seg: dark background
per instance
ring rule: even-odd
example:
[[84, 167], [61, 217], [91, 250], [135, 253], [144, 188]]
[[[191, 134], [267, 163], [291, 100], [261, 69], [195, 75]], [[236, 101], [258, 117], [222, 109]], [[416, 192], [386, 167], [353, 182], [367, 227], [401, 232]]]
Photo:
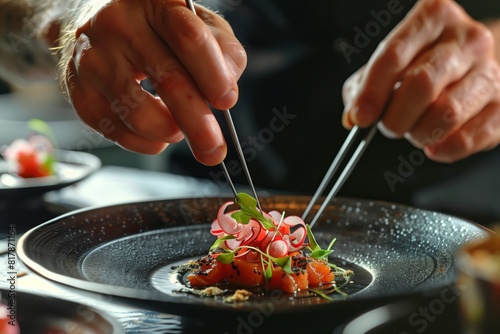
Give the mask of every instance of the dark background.
[[[261, 146], [256, 157], [249, 160], [249, 168], [257, 186], [284, 192], [313, 194], [348, 133], [341, 125], [343, 106], [341, 91], [344, 81], [368, 60], [380, 41], [404, 16], [416, 1], [331, 1], [313, 2], [303, 1], [235, 0], [229, 1], [205, 1], [207, 5], [219, 11], [232, 25], [248, 54], [248, 67], [240, 81], [240, 100], [232, 111], [241, 141], [248, 146], [248, 137], [257, 137], [262, 129], [269, 128], [275, 109], [297, 116], [281, 131], [274, 133], [274, 137]], [[476, 155], [452, 165], [436, 163], [427, 159], [404, 176], [404, 181], [395, 183], [392, 190], [385, 177], [388, 172], [397, 175], [402, 161], [421, 154], [405, 140], [389, 140], [378, 133], [356, 169], [341, 190], [339, 195], [402, 203], [459, 215], [484, 223], [499, 219], [500, 213], [495, 209], [500, 195], [496, 194], [499, 185], [498, 167], [498, 149]], [[403, 9], [400, 14], [391, 16], [387, 26], [379, 25], [380, 33], [370, 38], [367, 44], [347, 59], [340, 48], [341, 43], [353, 45], [359, 30], [365, 31], [366, 25], [376, 20], [373, 13], [387, 10], [389, 3], [395, 3]], [[172, 147], [171, 172], [210, 178], [206, 167], [201, 168], [190, 155], [187, 145], [182, 144]], [[460, 1], [473, 17], [483, 20], [500, 15], [500, 1], [483, 1]], [[241, 172], [231, 175], [240, 182], [246, 182]], [[227, 161], [238, 161], [235, 153], [230, 151]], [[212, 173], [219, 172], [217, 166]]]

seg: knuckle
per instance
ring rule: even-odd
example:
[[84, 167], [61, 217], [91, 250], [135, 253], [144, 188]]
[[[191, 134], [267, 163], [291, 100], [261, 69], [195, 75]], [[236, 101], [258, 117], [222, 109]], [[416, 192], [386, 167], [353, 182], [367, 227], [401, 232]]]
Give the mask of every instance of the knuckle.
[[488, 54], [494, 51], [495, 43], [495, 38], [491, 30], [489, 29], [483, 24], [479, 22], [473, 21], [470, 25], [467, 31], [467, 40], [474, 43], [477, 47], [476, 48], [476, 52], [480, 55]]
[[183, 36], [190, 44], [196, 48], [202, 47], [206, 44], [209, 39], [210, 31], [206, 25], [200, 25], [198, 21], [193, 20], [183, 25], [180, 30]]
[[452, 19], [460, 18], [464, 16], [464, 14], [460, 7], [452, 0], [429, 0], [426, 7], [427, 13], [441, 17], [448, 17]]
[[489, 61], [484, 65], [482, 73], [484, 86], [486, 87], [497, 95], [500, 90], [500, 67], [498, 63], [494, 60]]
[[392, 66], [389, 68], [393, 68], [399, 70], [403, 69], [406, 65], [402, 56], [406, 47], [406, 42], [399, 38], [394, 38], [389, 41], [386, 41], [381, 44], [382, 50], [379, 60], [375, 65], [374, 63], [374, 69], [377, 70], [386, 71], [387, 66]]
[[247, 54], [243, 47], [242, 46], [238, 44], [238, 46], [231, 53], [231, 58], [232, 60], [236, 65], [239, 70], [243, 72], [247, 65]]
[[498, 84], [498, 83], [500, 80], [500, 65], [498, 62], [494, 61], [491, 61], [487, 63], [487, 73], [490, 74], [490, 77], [493, 82], [493, 83]]
[[79, 73], [84, 73], [87, 75], [91, 75], [105, 82], [114, 76], [113, 75], [108, 67], [109, 66], [104, 65], [102, 61], [103, 59], [94, 49], [90, 48], [80, 54], [80, 56], [74, 58], [78, 72]]
[[405, 80], [410, 87], [414, 87], [415, 91], [418, 91], [420, 96], [426, 101], [433, 102], [437, 97], [438, 92], [435, 83], [435, 74], [432, 66], [428, 64], [423, 64], [425, 65], [420, 66], [415, 70], [410, 73], [405, 79]]
[[433, 107], [433, 112], [442, 115], [442, 123], [446, 125], [446, 128], [453, 129], [462, 124], [464, 116], [463, 107], [461, 103], [455, 98], [451, 95], [447, 95], [435, 103]]

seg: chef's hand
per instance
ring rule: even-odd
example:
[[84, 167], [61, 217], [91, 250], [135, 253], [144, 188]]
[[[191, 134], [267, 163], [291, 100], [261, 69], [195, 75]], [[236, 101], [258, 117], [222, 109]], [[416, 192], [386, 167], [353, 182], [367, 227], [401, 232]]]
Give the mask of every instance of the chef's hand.
[[[137, 1], [113, 0], [78, 27], [67, 61], [63, 64], [63, 83], [67, 88], [67, 94], [81, 120], [94, 130], [124, 148], [139, 153], [158, 154], [170, 143], [174, 143], [186, 138], [196, 159], [207, 165], [214, 165], [225, 159], [226, 145], [218, 124], [206, 102], [218, 109], [232, 108], [238, 99], [237, 81], [246, 65], [246, 54], [226, 21], [207, 9], [197, 6], [197, 17], [190, 11], [183, 0], [143, 0]], [[155, 97], [141, 89], [140, 81], [148, 77], [159, 96]]]
[[409, 14], [387, 37], [380, 45], [367, 64], [346, 81], [343, 92], [346, 107], [343, 117], [343, 125], [349, 129], [355, 124], [365, 128], [380, 119], [379, 128], [386, 136], [394, 138], [405, 137], [418, 148], [422, 148], [429, 158], [441, 162], [453, 162], [477, 152], [495, 147], [500, 141], [500, 69], [494, 53], [495, 43], [490, 30], [472, 19], [453, 0], [420, 0]]

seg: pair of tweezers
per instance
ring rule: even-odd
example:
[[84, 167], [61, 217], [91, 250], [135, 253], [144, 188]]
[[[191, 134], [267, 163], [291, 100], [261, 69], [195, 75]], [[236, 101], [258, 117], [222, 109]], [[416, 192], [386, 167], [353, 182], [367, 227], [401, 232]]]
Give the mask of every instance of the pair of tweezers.
[[[331, 189], [313, 218], [309, 224], [311, 228], [313, 227], [321, 215], [332, 199], [338, 192], [349, 176], [362, 156], [365, 150], [373, 138], [377, 130], [377, 124], [374, 124], [368, 131], [360, 142]], [[357, 126], [354, 126], [350, 131], [347, 137], [330, 166], [323, 179], [304, 212], [302, 218], [306, 221], [307, 216], [327, 187], [335, 174], [339, 169], [351, 148], [363, 130]]]
[[[233, 143], [236, 149], [242, 167], [254, 197], [256, 199], [258, 208], [262, 212], [261, 205], [251, 178], [241, 146], [231, 115], [229, 110], [222, 110], [229, 129]], [[222, 170], [228, 183], [229, 184], [234, 195], [236, 198], [238, 193], [232, 181], [229, 173], [223, 160], [220, 164]], [[192, 0], [186, 0], [186, 4], [189, 9], [196, 15], [196, 10], [194, 4]]]

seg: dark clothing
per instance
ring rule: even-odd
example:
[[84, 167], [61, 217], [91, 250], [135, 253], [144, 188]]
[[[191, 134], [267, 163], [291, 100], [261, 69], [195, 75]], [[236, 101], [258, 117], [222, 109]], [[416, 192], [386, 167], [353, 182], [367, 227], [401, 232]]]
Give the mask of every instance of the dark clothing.
[[[248, 51], [248, 67], [240, 81], [240, 100], [231, 112], [256, 186], [288, 192], [313, 194], [349, 132], [340, 125], [343, 106], [341, 92], [344, 81], [368, 60], [379, 43], [413, 6], [415, 0], [315, 1], [232, 0], [233, 7], [225, 6], [217, 8], [233, 26], [235, 33]], [[448, 165], [432, 162], [405, 140], [389, 140], [378, 133], [355, 170], [338, 195], [411, 204], [416, 190], [439, 183], [476, 164], [486, 161], [493, 152], [479, 154], [453, 165]], [[209, 177], [209, 169], [199, 166], [185, 149], [181, 154], [179, 147], [173, 152], [172, 171], [202, 177]], [[476, 18], [481, 19], [496, 12], [500, 14], [500, 0], [462, 1], [471, 4], [470, 11]], [[246, 183], [243, 174], [234, 167], [233, 177], [241, 183]], [[231, 151], [226, 161], [238, 161], [236, 155]], [[219, 168], [214, 168], [211, 175], [219, 172]], [[219, 122], [225, 127], [222, 117]]]

